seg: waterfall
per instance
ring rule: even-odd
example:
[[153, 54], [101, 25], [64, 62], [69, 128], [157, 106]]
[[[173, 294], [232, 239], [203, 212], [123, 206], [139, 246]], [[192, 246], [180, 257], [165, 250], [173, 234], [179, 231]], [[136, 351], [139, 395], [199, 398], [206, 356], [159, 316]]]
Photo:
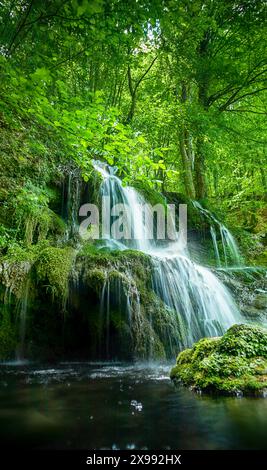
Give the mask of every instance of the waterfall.
[[[237, 244], [231, 232], [227, 229], [225, 225], [220, 222], [210, 211], [206, 209], [197, 201], [192, 201], [193, 206], [207, 219], [210, 225], [210, 230], [214, 251], [217, 267], [233, 265], [237, 266], [241, 266], [242, 262], [242, 258], [239, 251]], [[219, 236], [222, 247], [222, 257], [221, 259], [217, 238], [217, 232]]]
[[[241, 316], [228, 290], [210, 270], [193, 262], [185, 249], [180, 247], [177, 241], [169, 241], [163, 246], [154, 240], [146, 239], [145, 235], [147, 228], [144, 222], [142, 206], [145, 202], [142, 196], [132, 187], [124, 187], [121, 180], [116, 176], [116, 168], [111, 168], [101, 162], [94, 162], [95, 169], [103, 175], [103, 182], [101, 186], [101, 196], [109, 196], [111, 205], [122, 202], [129, 207], [129, 217], [133, 221], [132, 230], [133, 238], [119, 241], [113, 240], [109, 231], [102, 232], [102, 238], [106, 239], [107, 246], [124, 250], [128, 248], [139, 250], [149, 255], [152, 260], [152, 285], [155, 292], [172, 314], [172, 323], [177, 324], [177, 334], [181, 338], [180, 348], [190, 346], [195, 341], [205, 336], [218, 336], [223, 334], [225, 330], [235, 323], [241, 322]], [[181, 317], [187, 333], [185, 338], [178, 329], [182, 327], [178, 321]], [[228, 232], [224, 231], [224, 242], [228, 244]], [[220, 252], [217, 247], [218, 258]], [[106, 304], [107, 313], [109, 308]]]
[[181, 314], [188, 333], [184, 347], [189, 346], [201, 337], [208, 336], [219, 336], [234, 323], [240, 321], [240, 315], [229, 293], [223, 285], [212, 272], [207, 269], [192, 262], [187, 256], [181, 255], [174, 255], [173, 257], [165, 258], [156, 260], [155, 265], [154, 282], [155, 290], [164, 301], [168, 305], [175, 311]]

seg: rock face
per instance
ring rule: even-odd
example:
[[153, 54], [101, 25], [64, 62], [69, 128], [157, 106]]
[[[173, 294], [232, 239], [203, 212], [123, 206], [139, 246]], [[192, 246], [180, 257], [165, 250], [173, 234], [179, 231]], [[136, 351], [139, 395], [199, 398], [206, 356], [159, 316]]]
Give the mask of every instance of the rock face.
[[267, 325], [267, 273], [265, 268], [252, 268], [244, 267], [242, 268], [236, 268], [216, 270], [216, 274], [229, 289], [234, 297], [241, 312], [248, 321], [256, 321]]
[[172, 380], [176, 383], [180, 383], [191, 388], [195, 391], [201, 392], [214, 393], [225, 395], [247, 395], [267, 397], [267, 330], [257, 326], [241, 325], [234, 325], [220, 338], [206, 338], [199, 341], [190, 349], [186, 349], [179, 354], [177, 358], [177, 364], [171, 371], [170, 375]]
[[130, 250], [118, 251], [98, 248], [89, 243], [75, 249], [70, 246], [61, 247], [45, 246], [32, 251], [18, 252], [15, 257], [7, 257], [0, 265], [0, 360], [13, 359], [22, 350], [26, 358], [50, 360], [63, 358], [86, 359], [122, 359], [131, 360], [164, 359], [173, 357], [183, 342], [179, 334], [185, 331], [182, 319], [157, 296], [152, 287], [151, 273], [153, 268], [150, 257], [138, 251]]

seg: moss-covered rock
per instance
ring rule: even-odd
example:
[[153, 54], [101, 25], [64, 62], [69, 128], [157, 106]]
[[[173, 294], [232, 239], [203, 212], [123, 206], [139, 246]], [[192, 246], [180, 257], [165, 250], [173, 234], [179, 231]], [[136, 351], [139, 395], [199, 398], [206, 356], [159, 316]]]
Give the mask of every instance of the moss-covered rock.
[[161, 192], [157, 190], [150, 186], [149, 185], [146, 181], [136, 180], [131, 185], [144, 197], [145, 201], [153, 206], [158, 205], [156, 204], [161, 204], [165, 207], [167, 206], [167, 202], [165, 197], [161, 194]]
[[203, 391], [209, 393], [263, 396], [267, 396], [267, 330], [261, 327], [246, 325], [234, 325], [220, 338], [206, 338], [199, 341], [190, 349], [183, 351], [178, 355], [176, 366], [172, 368], [170, 375], [175, 384], [179, 382], [197, 391]]
[[90, 243], [86, 243], [79, 252], [76, 258], [75, 267], [76, 271], [82, 275], [83, 279], [88, 281], [91, 286], [97, 278], [100, 284], [104, 282], [107, 277], [114, 280], [116, 278], [129, 284], [133, 278], [140, 293], [151, 283], [151, 278], [150, 274], [151, 270], [151, 261], [149, 256], [137, 250], [128, 250], [120, 251], [116, 250], [100, 249]]
[[[147, 359], [151, 357], [159, 359], [165, 358], [166, 354], [156, 319], [159, 315], [159, 309], [151, 289], [151, 262], [150, 257], [138, 251], [132, 250], [117, 251], [104, 248], [100, 249], [94, 245], [86, 243], [77, 255], [75, 263], [76, 289], [79, 289], [79, 294], [73, 297], [78, 303], [75, 308], [80, 311], [83, 304], [87, 304], [89, 297], [92, 305], [94, 302], [95, 308], [88, 317], [89, 327], [92, 332], [92, 336], [95, 336], [93, 330], [97, 330], [102, 335], [98, 338], [101, 344], [97, 346], [99, 350], [103, 349], [103, 345], [108, 340], [111, 349], [117, 354], [130, 358]], [[165, 310], [162, 304], [161, 309]]]
[[0, 283], [10, 294], [14, 294], [18, 298], [20, 298], [23, 291], [24, 285], [32, 264], [31, 260], [17, 260], [3, 260], [0, 264]]
[[[151, 279], [151, 258], [136, 250], [112, 251], [87, 243], [78, 252], [70, 246], [58, 247], [40, 244], [29, 247], [15, 246], [3, 257], [0, 266], [0, 295], [3, 307], [0, 311], [0, 329], [8, 340], [9, 346], [3, 344], [1, 358], [9, 359], [12, 350], [13, 358], [17, 347], [21, 305], [26, 283], [30, 282], [29, 294], [27, 298], [27, 324], [25, 341], [27, 357], [58, 358], [66, 354], [71, 357], [74, 353], [76, 357], [135, 359], [162, 359], [173, 356], [179, 344], [180, 339], [174, 314], [153, 291]], [[5, 318], [1, 313], [8, 312]]]
[[53, 298], [61, 299], [64, 305], [68, 292], [68, 283], [73, 260], [75, 255], [75, 250], [70, 247], [63, 248], [49, 247], [42, 251], [36, 261], [34, 266], [38, 283], [46, 288], [51, 293]]

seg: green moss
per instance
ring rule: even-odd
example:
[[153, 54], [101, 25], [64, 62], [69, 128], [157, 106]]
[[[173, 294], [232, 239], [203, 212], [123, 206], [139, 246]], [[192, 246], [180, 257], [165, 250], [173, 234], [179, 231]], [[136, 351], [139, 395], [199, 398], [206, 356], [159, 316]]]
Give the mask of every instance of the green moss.
[[97, 293], [100, 294], [106, 279], [105, 273], [102, 270], [98, 269], [93, 269], [88, 272], [87, 271], [86, 279], [87, 285], [93, 290]]
[[99, 206], [101, 205], [100, 196], [100, 189], [101, 185], [103, 182], [103, 178], [101, 174], [97, 171], [94, 170], [96, 169], [92, 169], [89, 175], [85, 174], [82, 175], [86, 182], [88, 177], [88, 186], [90, 189], [90, 199], [88, 199]]
[[3, 287], [13, 294], [18, 298], [20, 298], [24, 288], [25, 282], [31, 267], [31, 261], [25, 260], [2, 260], [2, 263], [0, 263], [0, 282]]
[[138, 321], [133, 324], [132, 332], [133, 342], [133, 350], [135, 359], [145, 359], [162, 360], [166, 359], [166, 355], [164, 346], [158, 335], [153, 328], [153, 327], [149, 320], [143, 315], [136, 320]]
[[267, 264], [267, 250], [266, 250], [259, 254], [258, 254], [251, 260], [254, 265], [257, 266], [262, 266], [266, 268]]
[[186, 386], [190, 386], [194, 389], [200, 389], [206, 392], [229, 394], [235, 394], [240, 393], [257, 396], [262, 395], [267, 385], [267, 362], [266, 358], [267, 338], [267, 330], [259, 327], [246, 325], [234, 325], [225, 334], [222, 338], [217, 338], [203, 339], [196, 343], [192, 349], [182, 351], [178, 356], [176, 365], [171, 371], [170, 375], [173, 380], [181, 382]]
[[149, 256], [137, 250], [123, 250], [125, 251], [103, 249], [99, 250], [98, 247], [90, 243], [85, 243], [79, 252], [76, 259], [76, 266], [77, 270], [84, 270], [85, 274], [93, 269], [99, 269], [106, 273], [110, 273], [111, 278], [113, 270], [113, 275], [118, 277], [120, 273], [124, 275], [124, 280], [131, 277], [135, 279], [136, 285], [140, 293], [145, 290], [147, 287], [151, 280], [150, 272], [151, 266], [151, 261]]
[[191, 362], [192, 360], [193, 350], [188, 348], [188, 349], [183, 350], [179, 355], [177, 359], [177, 364], [186, 364]]
[[266, 330], [260, 327], [255, 326], [243, 325], [233, 325], [227, 332], [223, 337], [220, 342], [219, 347], [219, 352], [234, 355], [238, 355], [243, 356], [248, 358], [258, 356], [267, 357], [267, 349]]
[[101, 262], [118, 260], [125, 261], [129, 260], [134, 261], [140, 260], [143, 261], [148, 260], [151, 258], [144, 253], [140, 251], [131, 249], [122, 250], [112, 250], [107, 247], [99, 248], [98, 244], [90, 242], [85, 242], [79, 252], [79, 256], [87, 257], [95, 259], [94, 261], [98, 259]]
[[218, 342], [218, 338], [204, 338], [195, 344], [193, 348], [192, 361], [196, 361], [202, 359], [207, 355], [214, 351]]
[[179, 380], [180, 376], [180, 372], [181, 370], [179, 365], [177, 365], [173, 367], [172, 368], [170, 372], [170, 378], [173, 380]]
[[217, 375], [217, 374], [221, 377], [227, 377], [231, 376], [238, 377], [243, 376], [251, 371], [250, 365], [246, 359], [242, 357], [236, 356], [228, 356], [225, 354], [220, 354], [215, 352], [211, 354], [207, 353], [208, 355], [201, 360], [198, 365], [198, 370], [204, 374], [204, 376], [208, 376]]
[[61, 299], [63, 302], [66, 300], [68, 292], [68, 285], [69, 277], [73, 261], [76, 252], [70, 247], [62, 248], [50, 247], [43, 250], [39, 256], [35, 264], [35, 269], [37, 278], [37, 282], [48, 288], [53, 298]]
[[3, 261], [8, 263], [17, 262], [34, 262], [42, 250], [49, 246], [49, 241], [43, 239], [43, 241], [35, 245], [26, 246], [26, 245], [15, 243], [10, 244], [9, 248], [6, 254], [2, 258]]
[[149, 203], [153, 206], [157, 204], [162, 204], [165, 208], [167, 205], [166, 198], [158, 191], [149, 185], [147, 181], [141, 180], [136, 180], [130, 185], [132, 186], [144, 197], [145, 201]]

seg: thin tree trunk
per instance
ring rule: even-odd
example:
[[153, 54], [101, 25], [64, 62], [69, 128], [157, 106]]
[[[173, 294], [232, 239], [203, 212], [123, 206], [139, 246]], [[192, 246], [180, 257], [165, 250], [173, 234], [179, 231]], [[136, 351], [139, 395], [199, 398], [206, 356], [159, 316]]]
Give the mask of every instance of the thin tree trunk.
[[205, 170], [205, 156], [203, 148], [203, 139], [200, 135], [197, 139], [196, 144], [197, 149], [195, 157], [194, 165], [195, 187], [196, 196], [197, 200], [205, 198], [207, 195], [206, 179]]
[[[194, 155], [192, 143], [190, 136], [190, 134], [183, 124], [179, 134], [179, 144], [180, 152], [182, 160], [183, 172], [183, 180], [186, 194], [190, 199], [195, 199], [196, 194], [195, 193], [194, 181], [193, 177]], [[184, 103], [186, 102], [188, 97], [187, 95], [188, 93], [187, 84], [183, 81], [181, 92], [181, 102]]]
[[186, 145], [187, 135], [186, 137], [187, 132], [183, 129], [180, 133], [179, 140], [180, 152], [182, 160], [183, 166], [183, 177], [185, 189], [185, 191], [188, 197], [194, 200], [196, 196], [195, 191], [193, 177], [192, 167], [192, 163], [188, 149]]

